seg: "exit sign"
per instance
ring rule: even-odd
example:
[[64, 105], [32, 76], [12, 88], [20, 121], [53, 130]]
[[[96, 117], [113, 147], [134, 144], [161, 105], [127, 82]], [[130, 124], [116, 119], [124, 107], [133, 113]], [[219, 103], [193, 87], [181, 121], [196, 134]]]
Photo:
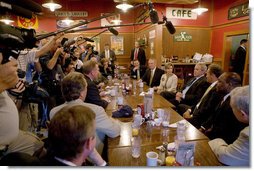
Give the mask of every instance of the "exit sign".
[[187, 8], [175, 8], [167, 7], [166, 10], [166, 17], [169, 18], [185, 19], [189, 19], [196, 20], [197, 18], [197, 14], [191, 11], [193, 9]]

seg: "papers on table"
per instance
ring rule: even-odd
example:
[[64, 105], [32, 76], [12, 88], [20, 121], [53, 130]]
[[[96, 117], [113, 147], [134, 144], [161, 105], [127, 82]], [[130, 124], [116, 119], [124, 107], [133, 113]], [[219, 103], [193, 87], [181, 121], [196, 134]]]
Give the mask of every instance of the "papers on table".
[[188, 127], [188, 122], [187, 121], [183, 119], [184, 120], [181, 120], [175, 123], [169, 125], [168, 127], [173, 128], [177, 128], [177, 123], [180, 122], [184, 122], [185, 126]]

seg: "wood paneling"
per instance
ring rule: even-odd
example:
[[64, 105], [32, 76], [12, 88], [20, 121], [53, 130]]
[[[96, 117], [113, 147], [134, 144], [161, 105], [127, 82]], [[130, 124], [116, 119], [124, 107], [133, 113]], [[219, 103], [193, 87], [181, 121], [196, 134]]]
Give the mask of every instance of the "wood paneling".
[[[173, 56], [178, 56], [179, 60], [180, 59], [187, 56], [188, 55], [191, 57], [193, 55], [197, 52], [202, 54], [209, 53], [210, 51], [209, 46], [210, 48], [211, 31], [210, 29], [202, 28], [176, 28], [176, 33], [173, 35], [169, 34], [168, 30], [165, 28], [163, 28], [163, 54], [167, 57]], [[174, 42], [173, 36], [178, 34], [179, 36], [180, 32], [186, 32], [187, 34], [192, 36], [192, 41], [190, 42]]]

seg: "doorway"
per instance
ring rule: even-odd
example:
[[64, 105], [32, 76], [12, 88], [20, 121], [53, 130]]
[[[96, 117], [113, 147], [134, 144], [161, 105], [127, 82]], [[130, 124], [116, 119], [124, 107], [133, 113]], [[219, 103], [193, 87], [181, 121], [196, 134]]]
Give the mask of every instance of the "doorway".
[[[223, 65], [224, 71], [232, 71], [232, 61], [233, 63], [235, 53], [237, 49], [240, 45], [240, 41], [243, 39], [245, 39], [249, 40], [249, 32], [247, 31], [238, 31], [240, 32], [235, 32], [225, 33], [224, 38], [224, 47], [225, 47]], [[247, 53], [246, 57], [244, 73], [244, 76], [243, 80], [248, 80], [249, 79], [244, 77], [249, 77], [248, 76], [248, 64], [246, 64], [248, 61], [248, 54], [250, 53]], [[247, 52], [249, 50], [248, 46], [247, 48]], [[242, 81], [244, 82], [246, 81]]]

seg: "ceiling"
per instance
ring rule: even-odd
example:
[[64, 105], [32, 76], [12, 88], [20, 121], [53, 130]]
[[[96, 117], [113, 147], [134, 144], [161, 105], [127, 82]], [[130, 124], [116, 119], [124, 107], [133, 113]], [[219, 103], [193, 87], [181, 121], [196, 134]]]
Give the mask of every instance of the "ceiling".
[[[156, 3], [172, 4], [193, 4], [198, 2], [198, 0], [151, 0], [151, 2]], [[126, 2], [133, 4], [136, 3], [144, 3], [148, 1], [149, 0], [112, 0], [117, 3]]]

